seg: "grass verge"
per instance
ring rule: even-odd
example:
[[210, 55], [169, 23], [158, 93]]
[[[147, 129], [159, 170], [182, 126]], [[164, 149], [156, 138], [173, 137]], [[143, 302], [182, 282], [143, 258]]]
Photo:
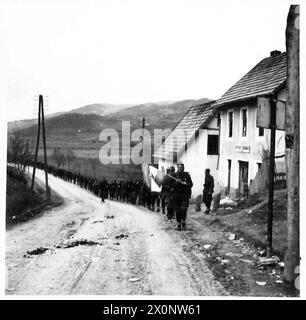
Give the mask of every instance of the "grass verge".
[[46, 200], [45, 191], [37, 184], [34, 185], [34, 191], [31, 190], [30, 185], [30, 179], [22, 172], [12, 167], [8, 167], [7, 172], [6, 199], [6, 228], [8, 229], [19, 223], [24, 222], [32, 218], [40, 215], [45, 210], [63, 204], [63, 199], [51, 189], [51, 196], [50, 200]]

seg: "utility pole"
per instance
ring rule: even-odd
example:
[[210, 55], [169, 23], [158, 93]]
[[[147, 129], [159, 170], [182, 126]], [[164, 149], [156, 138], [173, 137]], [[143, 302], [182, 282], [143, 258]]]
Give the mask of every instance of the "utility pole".
[[49, 201], [50, 198], [50, 190], [48, 184], [48, 166], [47, 161], [46, 142], [45, 127], [44, 114], [43, 96], [39, 94], [39, 100], [41, 107], [42, 125], [43, 140], [44, 158], [44, 166], [45, 176], [46, 192], [46, 196]]
[[269, 170], [269, 182], [268, 205], [268, 213], [267, 236], [267, 257], [271, 257], [272, 251], [272, 245], [273, 223], [273, 209], [274, 187], [275, 165], [275, 146], [276, 124], [276, 97], [272, 96], [270, 99], [271, 112], [270, 113], [270, 147]]
[[299, 153], [300, 143], [299, 139], [300, 119], [299, 110], [300, 106], [299, 61], [299, 5], [291, 5], [289, 11], [287, 19], [286, 38], [287, 64], [287, 96], [288, 98], [286, 106], [286, 125], [285, 132], [286, 152], [285, 157], [286, 161], [287, 181], [287, 251], [285, 257], [285, 263], [284, 276], [285, 282], [293, 286], [297, 277], [296, 270], [300, 263], [299, 230]]
[[48, 167], [47, 162], [46, 143], [45, 126], [44, 117], [44, 113], [43, 96], [39, 95], [38, 119], [38, 126], [37, 137], [35, 155], [31, 185], [31, 189], [33, 192], [34, 188], [35, 175], [36, 171], [38, 154], [40, 137], [40, 127], [42, 123], [43, 139], [44, 161], [45, 180], [46, 190], [46, 196], [49, 201], [50, 197], [50, 190], [48, 184]]
[[32, 177], [31, 188], [32, 192], [34, 190], [34, 186], [35, 176], [37, 164], [37, 159], [39, 146], [40, 134], [40, 125], [41, 111], [40, 104], [39, 102], [38, 113], [38, 126], [37, 137], [35, 153], [34, 163]]

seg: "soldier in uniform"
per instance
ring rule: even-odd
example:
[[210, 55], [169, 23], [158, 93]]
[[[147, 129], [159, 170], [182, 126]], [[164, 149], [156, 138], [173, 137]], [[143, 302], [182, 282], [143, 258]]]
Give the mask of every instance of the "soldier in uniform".
[[84, 176], [83, 187], [83, 188], [87, 190], [88, 189], [88, 185], [89, 181], [87, 176]]
[[79, 184], [82, 189], [84, 185], [84, 176], [82, 175], [80, 175]]
[[136, 203], [137, 194], [136, 189], [136, 181], [134, 182], [131, 178], [129, 185], [130, 185], [129, 196], [129, 201], [130, 203], [135, 205]]
[[128, 197], [129, 187], [129, 183], [127, 181], [123, 181], [121, 184], [121, 200], [124, 202], [128, 202]]
[[203, 201], [206, 207], [206, 209], [205, 213], [208, 214], [209, 214], [211, 210], [210, 208], [212, 200], [212, 194], [214, 191], [214, 180], [211, 174], [210, 173], [210, 169], [206, 169], [205, 172], [205, 180], [203, 186], [204, 186], [203, 193]]
[[118, 187], [116, 179], [115, 179], [113, 183], [113, 189], [114, 187], [113, 192], [114, 192], [113, 194], [113, 198], [116, 200], [118, 200]]
[[94, 179], [92, 182], [92, 191], [98, 198], [99, 194], [99, 184], [97, 180], [98, 179]]
[[143, 205], [141, 206], [146, 207], [147, 205], [147, 198], [148, 188], [145, 182], [143, 180], [142, 183], [140, 194], [140, 205]]
[[77, 175], [75, 172], [73, 175], [73, 183], [76, 184], [77, 179]]
[[109, 195], [111, 200], [113, 200], [114, 196], [114, 182], [113, 180], [109, 186]]
[[99, 192], [101, 199], [102, 202], [105, 202], [104, 195], [105, 197], [105, 183], [102, 181], [100, 181], [99, 186]]
[[193, 185], [191, 178], [189, 173], [184, 171], [184, 164], [180, 162], [177, 165], [177, 171], [172, 176], [178, 180], [174, 181], [173, 188], [173, 194], [174, 208], [176, 213], [177, 227], [177, 231], [186, 230], [186, 220], [187, 210], [189, 205], [189, 201], [191, 194], [191, 189]]
[[132, 204], [136, 204], [137, 203], [137, 199], [138, 197], [138, 202], [140, 205], [140, 196], [141, 186], [141, 182], [138, 178], [135, 182], [134, 187], [134, 194], [132, 202]]
[[104, 196], [103, 194], [104, 199], [107, 199], [108, 197], [108, 193], [109, 185], [106, 179], [104, 178], [103, 177], [102, 184], [103, 182]]
[[118, 196], [117, 200], [120, 201], [118, 200], [122, 201], [123, 197], [123, 182], [121, 179], [120, 182], [117, 184]]

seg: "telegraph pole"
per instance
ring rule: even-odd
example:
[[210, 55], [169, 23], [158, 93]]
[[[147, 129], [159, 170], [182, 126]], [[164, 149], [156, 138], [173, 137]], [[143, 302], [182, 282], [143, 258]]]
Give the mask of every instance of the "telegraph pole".
[[39, 102], [38, 113], [38, 122], [37, 139], [36, 143], [35, 156], [34, 163], [32, 177], [31, 188], [32, 192], [34, 190], [34, 186], [35, 176], [37, 164], [37, 159], [39, 146], [40, 134], [40, 125], [41, 111], [40, 104]]
[[45, 124], [44, 117], [44, 113], [43, 96], [39, 95], [38, 119], [38, 126], [37, 137], [35, 155], [32, 178], [31, 187], [32, 192], [34, 189], [35, 174], [36, 172], [38, 153], [39, 148], [40, 132], [40, 127], [42, 123], [43, 144], [44, 156], [44, 165], [45, 177], [46, 193], [46, 197], [48, 201], [50, 198], [50, 190], [48, 184], [48, 167], [47, 162], [46, 143]]
[[48, 167], [47, 160], [46, 143], [45, 124], [44, 117], [44, 113], [43, 96], [41, 95], [39, 95], [39, 103], [41, 106], [42, 125], [43, 140], [44, 158], [44, 164], [45, 178], [46, 192], [46, 196], [49, 201], [50, 198], [50, 190], [48, 184]]
[[299, 5], [291, 5], [289, 11], [287, 19], [286, 38], [287, 64], [287, 94], [288, 98], [286, 106], [286, 125], [285, 132], [286, 152], [287, 190], [287, 251], [285, 257], [285, 263], [284, 276], [285, 282], [292, 286], [295, 284], [297, 289], [300, 287], [295, 282], [297, 277], [296, 270], [300, 263], [299, 230], [299, 158], [300, 140], [299, 142], [300, 118], [299, 112], [300, 104], [299, 47]]

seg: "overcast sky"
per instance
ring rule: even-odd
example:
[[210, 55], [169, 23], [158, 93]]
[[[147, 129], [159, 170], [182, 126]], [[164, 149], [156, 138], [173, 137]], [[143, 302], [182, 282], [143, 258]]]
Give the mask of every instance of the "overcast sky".
[[157, 101], [208, 98], [217, 99], [232, 85], [257, 63], [276, 49], [285, 51], [285, 30], [290, 1], [213, 1], [181, 0], [70, 0], [9, 0], [3, 22], [7, 31], [8, 69], [8, 91], [7, 120], [33, 118], [33, 96], [39, 94], [48, 95], [48, 113], [62, 111], [93, 103], [135, 104]]

